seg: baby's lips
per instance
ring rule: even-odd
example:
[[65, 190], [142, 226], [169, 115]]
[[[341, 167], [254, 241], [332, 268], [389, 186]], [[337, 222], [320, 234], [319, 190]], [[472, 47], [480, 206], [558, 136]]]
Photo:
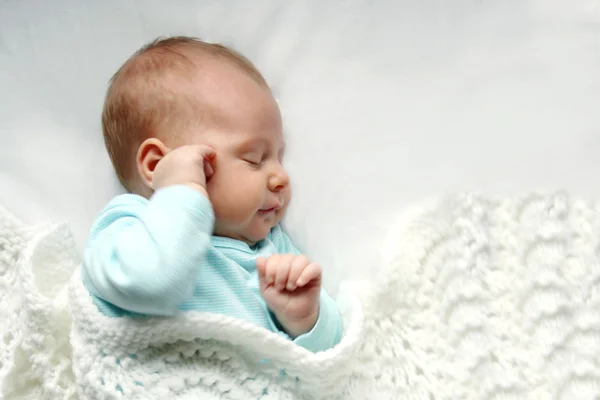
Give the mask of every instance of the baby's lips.
[[279, 209], [283, 208], [284, 204], [283, 201], [279, 200], [280, 201], [276, 201], [268, 203], [267, 204], [266, 206], [261, 208], [260, 211], [271, 211], [271, 210], [275, 211]]
[[260, 209], [259, 211], [265, 212], [276, 211], [283, 207], [281, 206], [283, 205], [273, 205], [275, 206], [265, 207]]

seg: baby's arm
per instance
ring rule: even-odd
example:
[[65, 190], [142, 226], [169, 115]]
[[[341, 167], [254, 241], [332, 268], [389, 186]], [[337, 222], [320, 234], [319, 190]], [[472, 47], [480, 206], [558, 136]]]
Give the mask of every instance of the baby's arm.
[[178, 185], [160, 189], [147, 201], [139, 196], [129, 195], [118, 196], [107, 206], [93, 226], [88, 244], [84, 252], [83, 275], [84, 282], [92, 294], [122, 309], [138, 313], [154, 315], [171, 315], [175, 313], [178, 305], [193, 296], [196, 274], [209, 245], [214, 221], [212, 206], [204, 195], [186, 186]]
[[[321, 289], [319, 299], [319, 313], [315, 325], [307, 332], [301, 334], [294, 338], [294, 342], [303, 347], [314, 352], [326, 350], [333, 347], [341, 340], [342, 332], [342, 320], [337, 305], [333, 299], [328, 295], [324, 289]], [[300, 255], [300, 251], [293, 245], [289, 237], [277, 226], [271, 231], [271, 237], [277, 249], [281, 253], [286, 253]]]
[[184, 186], [170, 186], [156, 192], [148, 202], [141, 197], [130, 195], [118, 196], [107, 206], [93, 226], [88, 245], [84, 253], [83, 280], [92, 294], [124, 310], [151, 315], [173, 315], [180, 303], [192, 297], [197, 269], [201, 264], [210, 241], [214, 220], [211, 204], [205, 196], [194, 190]]
[[124, 310], [150, 315], [171, 315], [175, 313], [179, 304], [193, 296], [197, 269], [201, 264], [210, 242], [214, 221], [214, 214], [206, 190], [206, 180], [214, 172], [209, 162], [215, 155], [213, 148], [202, 145], [186, 145], [166, 152], [150, 173], [150, 184], [155, 192], [148, 202], [140, 196], [128, 195], [118, 196], [107, 206], [93, 226], [88, 245], [85, 251], [82, 275], [84, 282], [92, 294]]

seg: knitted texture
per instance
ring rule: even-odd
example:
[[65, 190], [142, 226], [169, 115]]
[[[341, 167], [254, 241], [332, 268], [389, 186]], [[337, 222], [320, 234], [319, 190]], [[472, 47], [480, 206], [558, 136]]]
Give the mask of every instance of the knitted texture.
[[[599, 262], [600, 204], [559, 194], [496, 199], [468, 194], [430, 203], [409, 212], [398, 222], [386, 241], [382, 271], [373, 285], [345, 284], [339, 302], [345, 318], [344, 337], [338, 347], [315, 355], [272, 333], [248, 323], [220, 315], [191, 312], [169, 319], [119, 319], [102, 316], [95, 308], [75, 269], [69, 292], [70, 314], [60, 300], [66, 277], [77, 263], [76, 251], [65, 227], [25, 227], [0, 209], [2, 321], [10, 320], [11, 328], [2, 327], [1, 394], [8, 398], [17, 391], [29, 391], [31, 398], [54, 399], [73, 397], [95, 399], [131, 398], [332, 399], [600, 399], [600, 271]], [[70, 315], [71, 358], [68, 345]]]
[[26, 226], [0, 206], [0, 399], [68, 399], [75, 398], [76, 391], [71, 363], [71, 353], [69, 341], [70, 318], [67, 307], [67, 283], [78, 262], [78, 257], [74, 242], [65, 225], [48, 225]]

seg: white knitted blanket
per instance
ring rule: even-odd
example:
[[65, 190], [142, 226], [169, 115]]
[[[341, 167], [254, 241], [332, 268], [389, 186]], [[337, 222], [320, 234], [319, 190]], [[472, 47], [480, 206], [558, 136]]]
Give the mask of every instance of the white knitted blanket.
[[[431, 203], [404, 215], [385, 245], [386, 261], [379, 281], [372, 285], [346, 284], [339, 301], [345, 317], [345, 333], [339, 347], [315, 355], [270, 332], [224, 316], [190, 312], [176, 318], [143, 320], [113, 319], [99, 315], [82, 285], [77, 272], [78, 256], [66, 226], [26, 226], [0, 208], [0, 381], [2, 398], [58, 399], [65, 398], [111, 399], [115, 398], [200, 399], [220, 398], [325, 399], [600, 399], [600, 204], [572, 198], [562, 193], [549, 196], [491, 199], [469, 194]], [[71, 276], [68, 297], [65, 288]]]

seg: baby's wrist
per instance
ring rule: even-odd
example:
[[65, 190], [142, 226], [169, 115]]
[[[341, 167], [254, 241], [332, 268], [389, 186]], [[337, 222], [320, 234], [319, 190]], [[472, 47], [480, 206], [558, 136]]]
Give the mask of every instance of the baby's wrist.
[[200, 193], [206, 197], [207, 198], [209, 198], [208, 193], [205, 187], [199, 184], [190, 182], [185, 184], [184, 185]]
[[316, 312], [305, 317], [301, 318], [288, 318], [285, 316], [277, 316], [279, 322], [287, 334], [293, 339], [303, 334], [310, 332], [314, 327], [318, 319], [319, 313], [319, 309]]

